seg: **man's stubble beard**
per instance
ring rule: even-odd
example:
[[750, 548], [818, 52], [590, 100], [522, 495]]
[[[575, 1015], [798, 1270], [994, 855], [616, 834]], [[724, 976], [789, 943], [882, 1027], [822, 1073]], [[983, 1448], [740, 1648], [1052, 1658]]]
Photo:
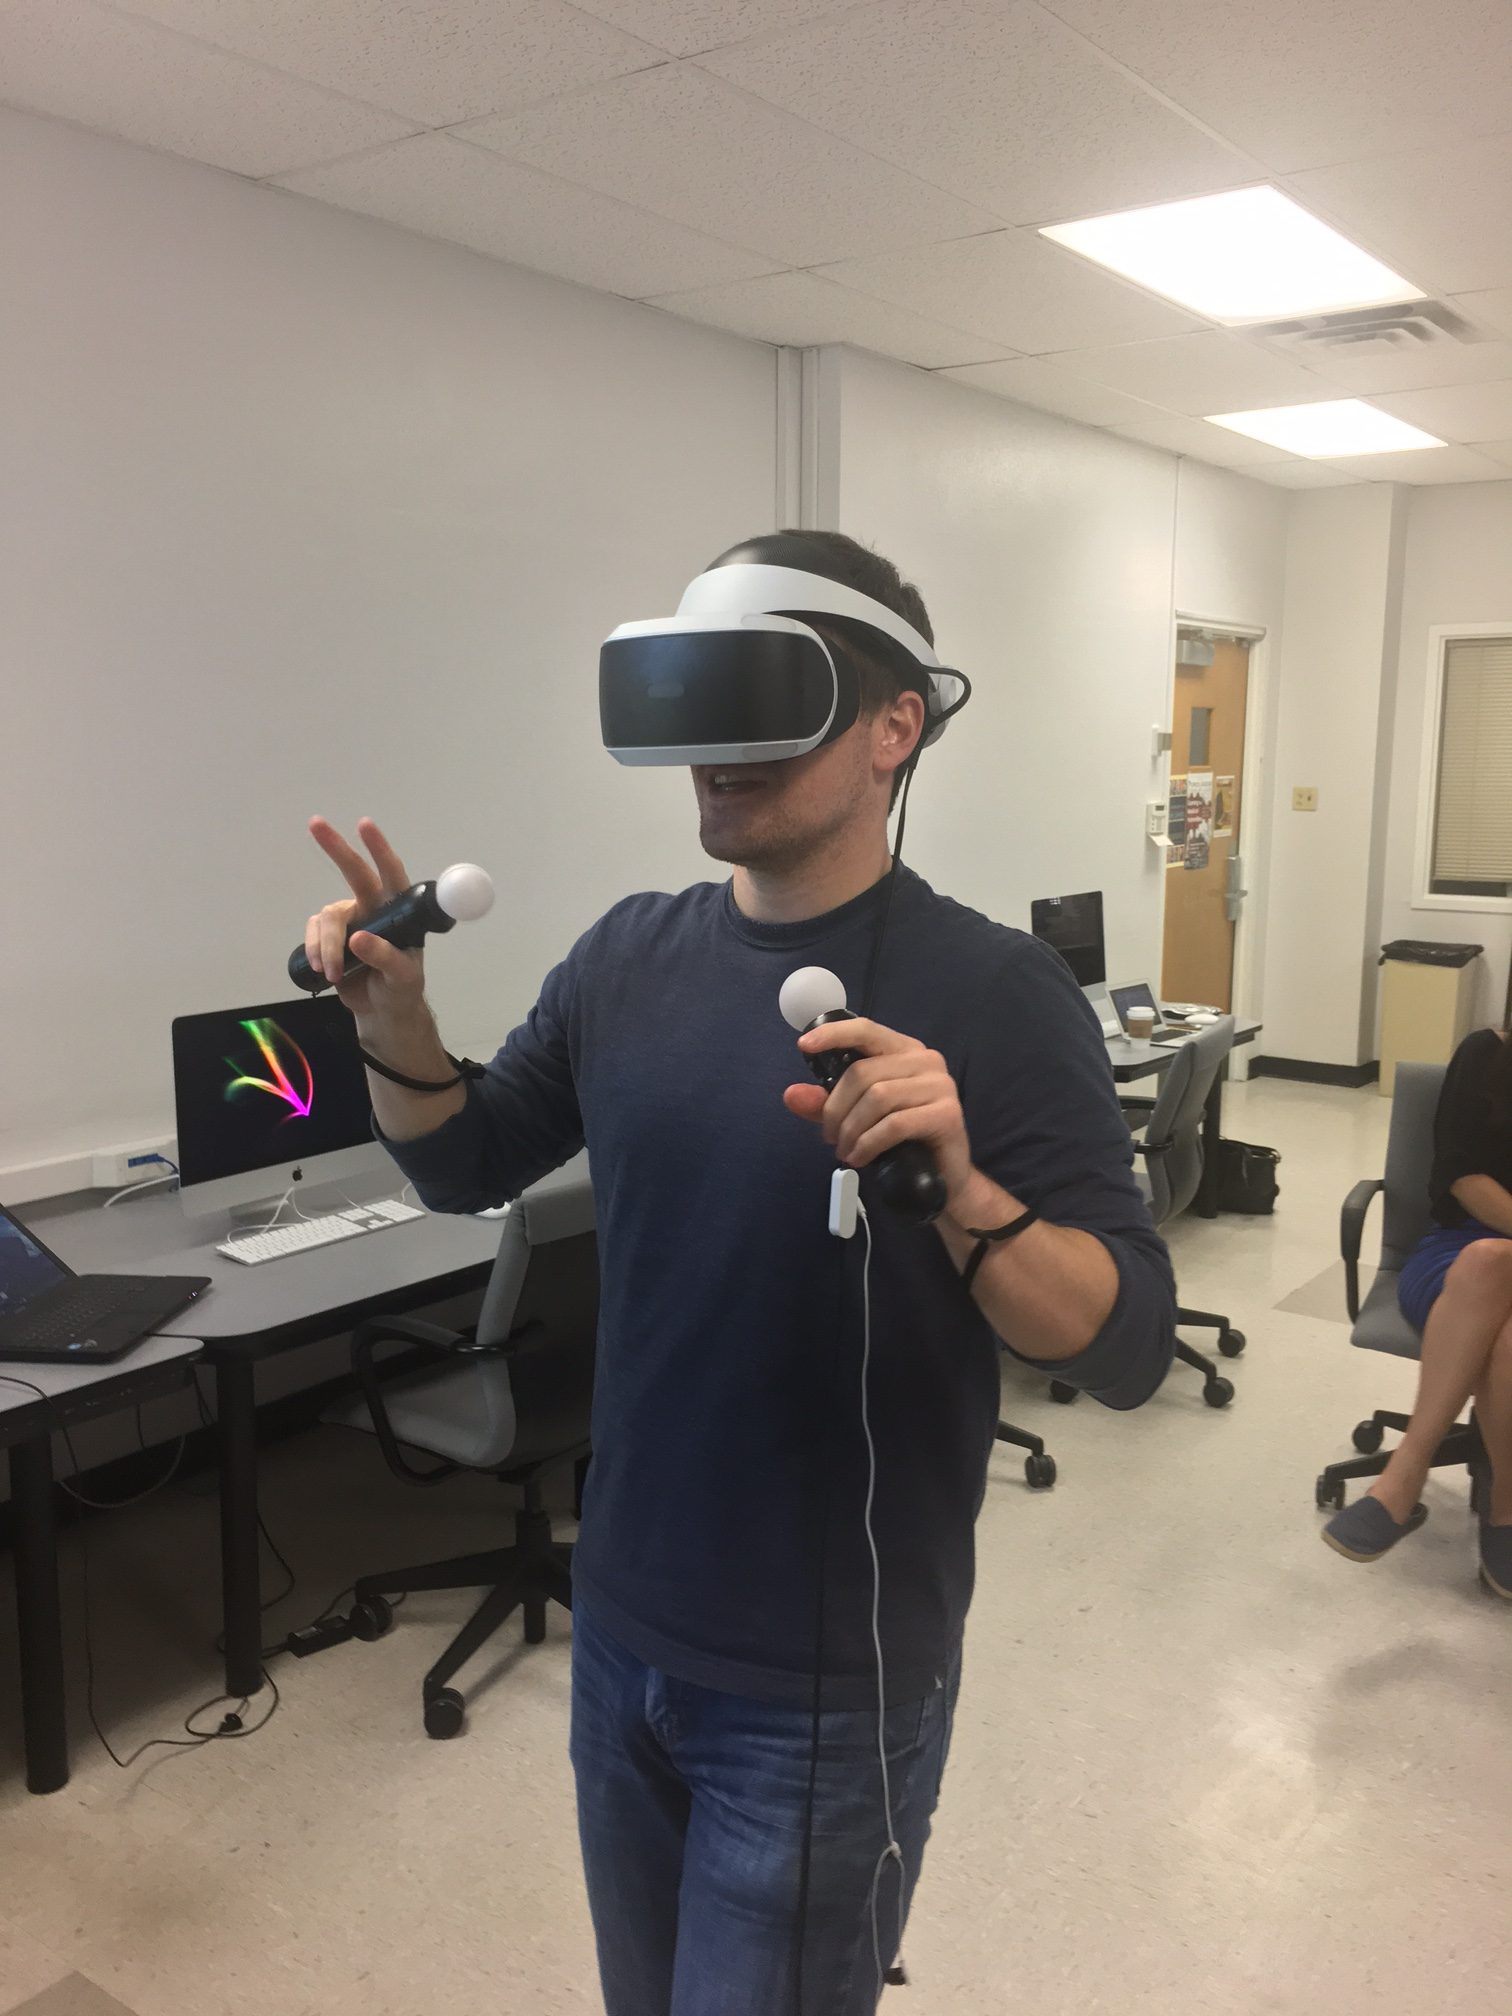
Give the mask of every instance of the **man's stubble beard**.
[[772, 873], [792, 872], [803, 867], [850, 824], [864, 795], [858, 778], [847, 778], [845, 789], [831, 798], [827, 816], [818, 824], [799, 828], [783, 808], [776, 808], [777, 816], [767, 829], [738, 840], [718, 841], [711, 838], [701, 809], [699, 842], [710, 858], [751, 870]]

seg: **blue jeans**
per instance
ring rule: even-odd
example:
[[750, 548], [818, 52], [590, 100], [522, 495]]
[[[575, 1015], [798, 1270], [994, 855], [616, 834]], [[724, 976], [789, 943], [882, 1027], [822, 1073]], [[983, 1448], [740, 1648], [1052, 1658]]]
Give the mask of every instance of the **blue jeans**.
[[[678, 1681], [638, 1660], [596, 1625], [581, 1604], [574, 1609], [571, 1741], [583, 1858], [608, 2016], [859, 2016], [875, 2010], [881, 1986], [874, 1950], [871, 1903], [874, 1873], [886, 1843], [875, 1711], [825, 1711], [821, 1723], [799, 2011], [798, 1905], [811, 1741], [811, 1714]], [[903, 1859], [901, 1899], [896, 1861], [885, 1865], [876, 1902], [882, 1964], [892, 1963], [901, 1918], [918, 1876], [944, 1767], [959, 1676], [958, 1654], [943, 1685], [927, 1698], [888, 1709], [885, 1720], [894, 1831]]]

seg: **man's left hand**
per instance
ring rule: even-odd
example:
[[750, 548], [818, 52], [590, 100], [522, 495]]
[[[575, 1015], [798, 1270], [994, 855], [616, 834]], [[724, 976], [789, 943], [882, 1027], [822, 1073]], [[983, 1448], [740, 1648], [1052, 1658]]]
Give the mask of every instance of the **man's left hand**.
[[798, 1047], [809, 1057], [833, 1049], [862, 1052], [828, 1095], [818, 1083], [794, 1084], [783, 1093], [788, 1111], [818, 1123], [842, 1163], [860, 1170], [905, 1139], [922, 1142], [933, 1148], [950, 1202], [958, 1197], [974, 1175], [970, 1146], [957, 1087], [943, 1057], [916, 1040], [862, 1017], [824, 1024], [799, 1036]]

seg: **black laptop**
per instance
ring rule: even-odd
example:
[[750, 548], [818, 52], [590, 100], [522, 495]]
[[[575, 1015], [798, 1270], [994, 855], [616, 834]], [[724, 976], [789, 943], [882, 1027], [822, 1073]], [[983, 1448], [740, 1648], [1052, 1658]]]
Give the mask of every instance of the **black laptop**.
[[91, 1363], [117, 1358], [187, 1305], [210, 1285], [210, 1277], [76, 1275], [11, 1214], [0, 1206], [0, 1361]]

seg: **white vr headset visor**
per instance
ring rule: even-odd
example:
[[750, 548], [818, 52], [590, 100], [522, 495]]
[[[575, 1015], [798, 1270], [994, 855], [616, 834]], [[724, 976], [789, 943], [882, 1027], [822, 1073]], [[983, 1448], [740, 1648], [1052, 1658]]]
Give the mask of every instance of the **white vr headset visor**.
[[934, 740], [970, 690], [962, 676], [943, 667], [922, 635], [883, 603], [823, 576], [788, 567], [740, 562], [712, 568], [689, 584], [675, 617], [621, 624], [601, 647], [599, 686], [602, 738], [612, 756], [627, 765], [722, 765], [782, 760], [814, 750], [847, 731], [859, 714], [859, 686], [854, 666], [812, 626], [818, 620], [894, 668], [905, 685], [921, 693], [934, 727], [926, 729], [925, 744]]

